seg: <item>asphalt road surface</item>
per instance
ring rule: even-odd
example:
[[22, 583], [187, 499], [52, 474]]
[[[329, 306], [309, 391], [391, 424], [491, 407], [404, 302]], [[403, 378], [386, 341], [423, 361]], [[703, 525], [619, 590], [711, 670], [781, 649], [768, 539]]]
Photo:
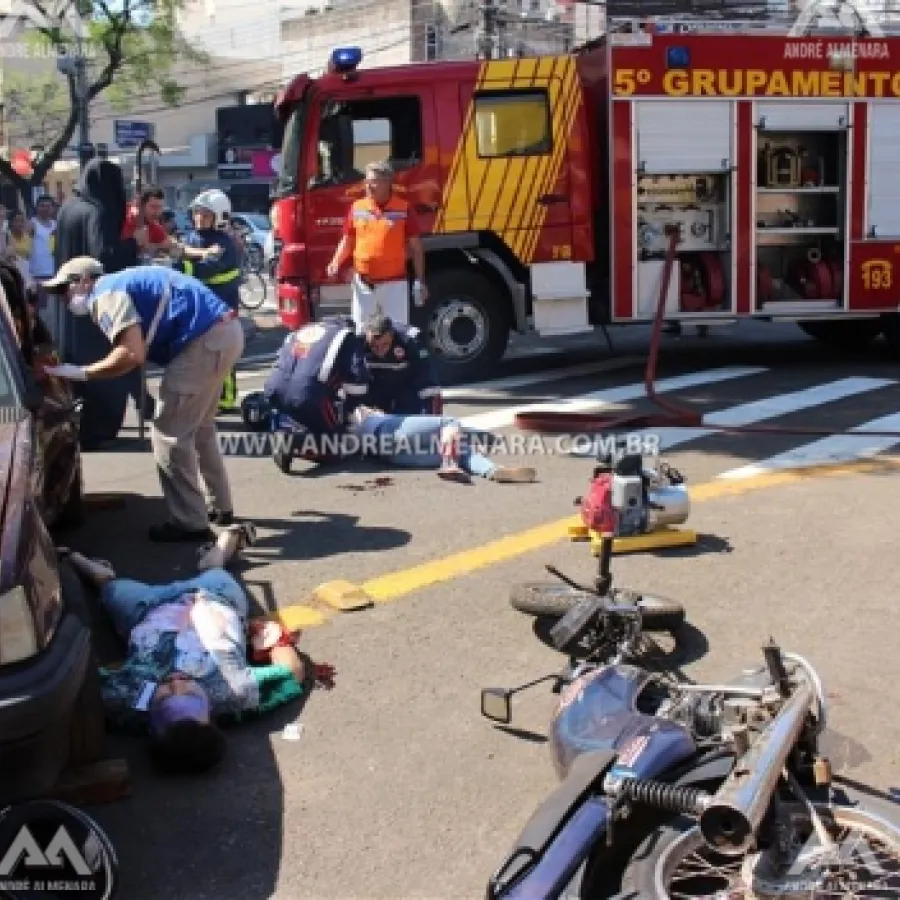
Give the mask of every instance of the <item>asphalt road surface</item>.
[[[586, 546], [565, 541], [565, 521], [590, 478], [591, 460], [561, 453], [509, 459], [539, 469], [535, 485], [445, 484], [429, 472], [382, 469], [363, 463], [325, 471], [301, 462], [290, 477], [279, 473], [268, 456], [229, 459], [238, 514], [255, 522], [261, 533], [242, 573], [258, 607], [307, 624], [301, 647], [339, 670], [334, 691], [315, 691], [306, 706], [231, 730], [230, 756], [218, 772], [200, 779], [162, 780], [150, 772], [137, 741], [116, 738], [112, 749], [129, 757], [136, 781], [133, 798], [93, 811], [117, 845], [127, 900], [190, 900], [474, 898], [554, 779], [544, 736], [554, 698], [540, 687], [518, 698], [513, 730], [498, 729], [479, 717], [480, 688], [519, 683], [550, 672], [561, 663], [506, 601], [512, 581], [541, 579], [546, 562], [588, 579], [595, 563]], [[690, 675], [712, 679], [732, 677], [743, 663], [761, 661], [759, 647], [770, 636], [819, 665], [832, 704], [828, 749], [837, 769], [882, 791], [900, 782], [900, 729], [892, 700], [900, 672], [896, 643], [897, 474], [890, 455], [900, 438], [865, 437], [864, 430], [900, 430], [900, 371], [878, 348], [859, 360], [839, 358], [787, 329], [713, 336], [668, 341], [660, 367], [660, 390], [703, 411], [715, 423], [864, 429], [858, 436], [662, 433], [667, 456], [697, 493], [689, 524], [701, 534], [697, 547], [617, 558], [617, 581], [680, 598], [698, 635]], [[511, 409], [536, 404], [573, 408], [640, 408], [642, 368], [628, 358], [646, 346], [639, 334], [621, 342], [622, 356], [612, 363], [595, 347], [510, 361], [500, 382], [452, 390], [447, 413], [508, 436]], [[164, 514], [150, 456], [129, 436], [118, 451], [86, 457], [87, 491], [126, 493], [125, 509], [96, 513], [74, 544], [115, 563], [121, 574], [160, 582], [193, 572], [192, 550], [148, 545], [145, 528]], [[360, 584], [378, 600], [373, 609], [337, 613], [308, 599], [317, 586], [336, 579]], [[241, 389], [258, 387], [267, 367], [260, 361], [244, 366]], [[282, 728], [294, 720], [303, 725], [299, 741], [284, 740]], [[239, 422], [222, 417], [222, 430], [240, 429]]]

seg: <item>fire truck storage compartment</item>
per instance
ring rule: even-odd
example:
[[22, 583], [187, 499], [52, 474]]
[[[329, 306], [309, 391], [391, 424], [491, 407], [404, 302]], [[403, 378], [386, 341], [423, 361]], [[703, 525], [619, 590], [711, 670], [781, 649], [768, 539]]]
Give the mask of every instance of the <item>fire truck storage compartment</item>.
[[866, 235], [872, 238], [900, 238], [900, 104], [896, 100], [871, 102], [869, 106], [870, 123], [869, 134], [869, 160]]
[[577, 263], [561, 261], [535, 264], [530, 267], [533, 325], [533, 329], [541, 336], [566, 335], [592, 331], [588, 313], [588, 292], [585, 277], [585, 265]]
[[734, 104], [728, 100], [633, 100], [633, 123], [636, 134], [637, 220], [637, 318], [652, 318], [657, 310], [665, 254], [668, 244], [666, 225], [679, 224], [682, 237], [667, 293], [666, 312], [670, 314], [722, 312], [730, 308], [731, 177], [734, 154]]
[[667, 314], [707, 314], [727, 311], [731, 305], [729, 286], [731, 265], [730, 242], [731, 205], [730, 200], [731, 173], [718, 171], [708, 174], [639, 174], [637, 178], [637, 318], [653, 318], [657, 309], [664, 271], [664, 261], [669, 245], [668, 226], [678, 226], [680, 239], [666, 297], [665, 310]]
[[733, 103], [728, 101], [704, 100], [675, 101], [667, 99], [634, 101], [634, 123], [637, 133], [637, 170], [639, 174], [704, 173], [729, 171], [731, 167], [733, 154]]
[[[756, 310], [786, 313], [795, 304], [808, 311], [840, 308], [844, 302], [844, 268], [847, 209], [848, 145], [845, 123], [848, 109], [844, 104], [813, 104], [811, 114], [806, 116], [801, 105], [760, 104], [757, 123], [756, 140], [755, 236], [756, 242]], [[787, 123], [792, 115], [798, 120], [792, 130], [768, 129], [769, 125]], [[819, 130], [804, 130], [818, 120]]]

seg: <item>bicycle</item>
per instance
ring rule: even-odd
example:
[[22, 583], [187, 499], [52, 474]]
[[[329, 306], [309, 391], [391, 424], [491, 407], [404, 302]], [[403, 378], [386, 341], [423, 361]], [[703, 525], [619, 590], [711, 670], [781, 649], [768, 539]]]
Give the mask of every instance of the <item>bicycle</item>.
[[248, 264], [246, 258], [241, 267], [241, 284], [239, 289], [240, 305], [249, 311], [256, 311], [263, 305], [267, 297], [267, 284], [262, 275]]
[[239, 238], [242, 244], [242, 258], [244, 261], [248, 272], [262, 276], [265, 266], [264, 252], [261, 247], [251, 241], [249, 232], [243, 231], [239, 231]]

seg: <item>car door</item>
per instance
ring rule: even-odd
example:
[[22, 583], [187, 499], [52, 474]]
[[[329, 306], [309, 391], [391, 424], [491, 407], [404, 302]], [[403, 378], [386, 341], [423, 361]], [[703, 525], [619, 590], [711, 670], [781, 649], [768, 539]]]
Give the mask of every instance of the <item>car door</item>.
[[494, 61], [486, 63], [475, 91], [468, 85], [460, 85], [460, 102], [469, 107], [468, 130], [464, 143], [465, 182], [468, 194], [465, 209], [455, 213], [455, 222], [460, 229], [467, 214], [467, 230], [494, 232], [524, 264], [572, 257], [572, 212], [568, 146], [577, 105], [574, 92], [578, 90], [573, 61], [568, 56]]

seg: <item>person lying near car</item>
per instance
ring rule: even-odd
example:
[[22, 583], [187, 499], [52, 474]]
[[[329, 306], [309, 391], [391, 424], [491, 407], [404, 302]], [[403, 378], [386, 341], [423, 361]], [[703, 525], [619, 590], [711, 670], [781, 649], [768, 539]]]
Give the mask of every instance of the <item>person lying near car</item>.
[[[225, 756], [226, 740], [220, 725], [267, 713], [301, 696], [311, 679], [330, 686], [334, 671], [329, 666], [313, 666], [311, 670], [295, 648], [296, 637], [277, 623], [249, 623], [249, 599], [238, 583], [224, 568], [210, 568], [194, 578], [156, 586], [116, 576], [110, 564], [63, 550], [66, 560], [89, 582], [99, 589], [101, 607], [110, 617], [116, 632], [127, 644], [127, 654], [120, 668], [100, 667], [102, 697], [109, 721], [122, 729], [150, 734], [150, 754], [158, 768], [167, 773], [199, 773], [215, 767]], [[248, 659], [248, 641], [252, 649], [253, 665]]]

